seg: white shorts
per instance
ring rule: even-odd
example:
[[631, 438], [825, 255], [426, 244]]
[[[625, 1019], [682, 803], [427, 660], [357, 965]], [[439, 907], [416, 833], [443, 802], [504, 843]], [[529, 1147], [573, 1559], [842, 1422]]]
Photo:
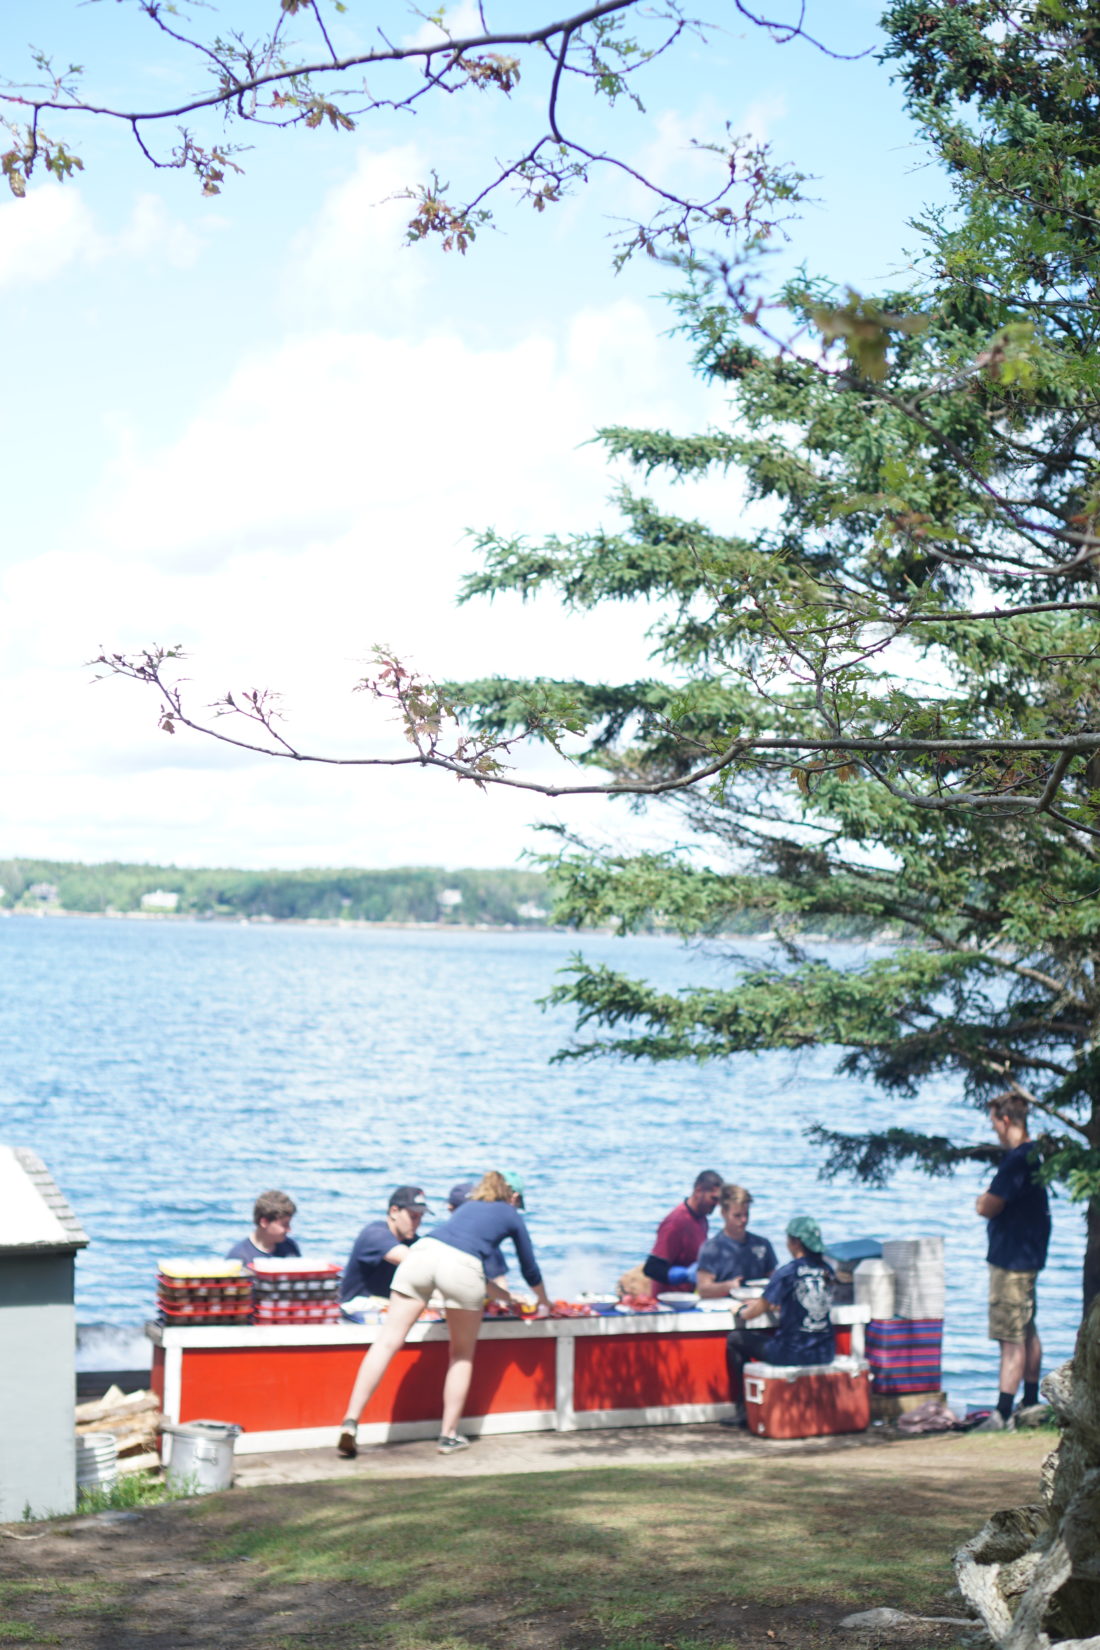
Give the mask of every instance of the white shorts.
[[476, 1257], [428, 1236], [412, 1246], [409, 1254], [398, 1266], [391, 1284], [391, 1292], [422, 1301], [426, 1306], [435, 1291], [439, 1291], [445, 1308], [482, 1311], [486, 1297], [486, 1283], [482, 1262]]

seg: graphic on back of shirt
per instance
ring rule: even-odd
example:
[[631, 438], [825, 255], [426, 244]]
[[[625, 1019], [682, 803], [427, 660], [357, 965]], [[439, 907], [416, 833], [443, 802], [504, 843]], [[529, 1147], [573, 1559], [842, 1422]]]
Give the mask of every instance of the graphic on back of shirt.
[[795, 1280], [793, 1292], [802, 1314], [801, 1331], [808, 1334], [821, 1334], [831, 1331], [830, 1307], [831, 1303], [831, 1288], [828, 1274], [819, 1268], [813, 1268], [799, 1273]]

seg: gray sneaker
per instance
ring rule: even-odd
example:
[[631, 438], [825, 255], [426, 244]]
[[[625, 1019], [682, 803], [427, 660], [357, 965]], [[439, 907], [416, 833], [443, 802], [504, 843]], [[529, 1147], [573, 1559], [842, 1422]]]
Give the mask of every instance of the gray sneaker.
[[469, 1438], [459, 1435], [440, 1435], [437, 1441], [437, 1452], [444, 1454], [454, 1454], [468, 1448], [470, 1444]]
[[990, 1412], [988, 1416], [972, 1430], [977, 1433], [998, 1432], [1006, 1430], [1006, 1423], [999, 1410], [995, 1409]]

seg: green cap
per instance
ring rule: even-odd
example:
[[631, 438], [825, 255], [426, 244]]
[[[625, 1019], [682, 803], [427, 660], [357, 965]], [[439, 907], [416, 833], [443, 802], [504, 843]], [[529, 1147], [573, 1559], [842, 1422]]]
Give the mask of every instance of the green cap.
[[519, 1194], [521, 1207], [525, 1207], [524, 1192], [525, 1184], [524, 1177], [517, 1171], [513, 1169], [506, 1169], [501, 1171], [502, 1177], [513, 1192]]
[[813, 1218], [806, 1215], [796, 1215], [791, 1218], [786, 1229], [786, 1236], [794, 1238], [812, 1253], [819, 1254], [824, 1253], [824, 1243], [819, 1225]]

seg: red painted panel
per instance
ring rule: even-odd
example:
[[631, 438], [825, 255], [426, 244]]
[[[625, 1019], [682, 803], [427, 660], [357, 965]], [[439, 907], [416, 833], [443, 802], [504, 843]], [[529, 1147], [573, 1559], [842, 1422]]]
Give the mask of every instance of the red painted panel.
[[725, 1360], [726, 1331], [713, 1334], [620, 1336], [577, 1339], [575, 1353], [574, 1405], [577, 1411], [663, 1407], [671, 1405], [727, 1402], [729, 1394]]
[[[180, 1419], [218, 1419], [237, 1423], [251, 1432], [337, 1425], [344, 1412], [363, 1352], [358, 1347], [305, 1347], [184, 1349], [182, 1370]], [[472, 1415], [554, 1409], [555, 1390], [555, 1347], [553, 1341], [487, 1341], [478, 1347], [466, 1413]], [[435, 1420], [440, 1414], [443, 1381], [449, 1359], [446, 1342], [402, 1347], [396, 1354], [363, 1416], [365, 1422]]]

